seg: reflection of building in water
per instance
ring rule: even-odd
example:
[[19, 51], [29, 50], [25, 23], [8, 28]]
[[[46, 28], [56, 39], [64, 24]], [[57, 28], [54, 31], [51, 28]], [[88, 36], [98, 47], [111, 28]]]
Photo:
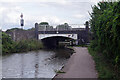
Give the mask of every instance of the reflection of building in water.
[[24, 57], [22, 53], [21, 56], [21, 76], [19, 77], [23, 78], [24, 76]]
[[35, 78], [38, 78], [39, 70], [38, 71], [39, 67], [39, 57], [37, 52], [35, 55]]

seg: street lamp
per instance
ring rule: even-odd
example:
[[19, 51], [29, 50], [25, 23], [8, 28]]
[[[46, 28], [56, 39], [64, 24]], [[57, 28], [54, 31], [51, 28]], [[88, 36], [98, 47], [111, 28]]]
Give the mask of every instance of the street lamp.
[[21, 27], [23, 30], [24, 23], [23, 14], [21, 12], [20, 18], [21, 16], [20, 23]]

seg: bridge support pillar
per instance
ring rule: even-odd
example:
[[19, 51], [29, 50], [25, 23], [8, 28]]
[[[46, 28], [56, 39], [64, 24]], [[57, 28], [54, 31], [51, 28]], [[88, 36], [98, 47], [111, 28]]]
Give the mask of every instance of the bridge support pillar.
[[38, 23], [35, 23], [35, 39], [39, 40], [38, 39]]

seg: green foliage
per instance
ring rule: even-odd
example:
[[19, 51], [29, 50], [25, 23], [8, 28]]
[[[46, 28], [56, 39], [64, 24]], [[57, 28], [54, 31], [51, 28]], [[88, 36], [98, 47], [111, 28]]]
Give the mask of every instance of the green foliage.
[[31, 29], [27, 29], [30, 30], [35, 30], [35, 28], [29, 28]]
[[14, 52], [23, 52], [35, 50], [39, 50], [39, 49], [43, 48], [43, 46], [41, 42], [36, 40], [21, 40], [23, 41], [16, 42], [15, 46], [14, 44], [15, 49], [14, 47]]
[[[109, 62], [115, 66], [120, 66], [120, 56], [119, 58], [120, 54], [120, 2], [101, 2], [96, 6], [96, 4], [93, 8], [92, 6], [93, 12], [91, 14], [91, 21], [90, 19], [91, 31], [93, 32], [93, 36], [92, 40], [93, 39], [91, 43], [91, 46], [90, 46], [93, 51], [97, 51], [98, 53], [102, 53]], [[116, 70], [118, 70], [117, 68]]]
[[10, 36], [3, 32], [2, 33], [2, 52], [5, 53], [10, 53], [13, 48], [13, 46], [12, 46], [14, 43], [11, 38]]
[[65, 23], [61, 25], [57, 25], [56, 28], [59, 30], [66, 30], [71, 29], [71, 26], [68, 25], [68, 23]]
[[53, 70], [57, 73], [67, 73], [61, 70]]
[[5, 32], [10, 32], [16, 30], [23, 30], [25, 29], [17, 28], [11, 28], [13, 29], [9, 29]]
[[41, 42], [37, 40], [22, 40], [18, 42], [14, 42], [11, 38], [10, 36], [3, 32], [2, 33], [2, 51], [3, 55], [7, 53], [16, 53], [29, 51], [34, 50], [38, 50], [42, 48], [43, 48], [43, 46]]
[[[109, 78], [113, 80], [117, 80], [114, 78], [117, 78], [113, 75], [115, 75], [114, 72], [113, 66], [112, 68], [110, 64], [108, 64], [108, 61], [107, 63], [106, 59], [103, 54], [101, 54], [95, 53], [97, 52], [92, 49], [94, 48], [88, 47], [89, 52], [93, 57], [94, 60], [96, 64], [96, 68], [98, 72], [98, 78], [105, 78]], [[102, 79], [100, 79], [100, 80], [101, 80]]]
[[41, 22], [40, 25], [49, 25], [48, 22]]

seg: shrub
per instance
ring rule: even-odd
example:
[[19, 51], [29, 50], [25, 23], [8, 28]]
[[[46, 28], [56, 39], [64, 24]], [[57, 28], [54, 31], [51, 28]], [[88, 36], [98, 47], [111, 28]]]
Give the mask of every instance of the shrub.
[[2, 33], [2, 52], [3, 54], [8, 53], [16, 53], [29, 51], [34, 50], [38, 50], [42, 48], [43, 48], [42, 42], [34, 39], [29, 40], [31, 39], [27, 40], [23, 40], [16, 42], [13, 41], [10, 36], [3, 32]]
[[14, 43], [11, 38], [10, 36], [3, 32], [2, 33], [2, 52], [5, 53], [9, 53], [13, 50], [13, 46], [12, 46]]
[[119, 73], [117, 73], [118, 76], [120, 71], [117, 70], [120, 70], [120, 1], [118, 2], [99, 2], [98, 5], [96, 5], [92, 7], [93, 11], [90, 15], [91, 15], [90, 26], [91, 24], [91, 30], [93, 34], [92, 33], [93, 38], [92, 36], [93, 41], [92, 39], [91, 43], [91, 49], [97, 52], [98, 52], [98, 54], [102, 53], [103, 55], [109, 63], [110, 63], [114, 66], [114, 70]]

